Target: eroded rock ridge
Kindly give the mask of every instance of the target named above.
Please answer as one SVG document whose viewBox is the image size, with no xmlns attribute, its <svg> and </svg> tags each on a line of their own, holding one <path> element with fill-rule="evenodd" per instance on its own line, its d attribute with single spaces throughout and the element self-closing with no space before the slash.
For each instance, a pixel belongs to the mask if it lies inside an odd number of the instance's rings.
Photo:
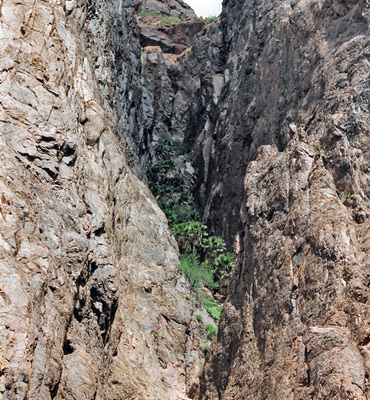
<svg viewBox="0 0 370 400">
<path fill-rule="evenodd" d="M 0 164 L 0 333 L 0 398 L 5 399 L 177 399 L 185 397 L 186 389 L 199 369 L 202 356 L 189 286 L 177 270 L 177 245 L 169 231 L 166 220 L 147 187 L 138 179 L 150 157 L 150 133 L 154 112 L 148 93 L 141 84 L 140 67 L 140 51 L 132 2 L 22 1 L 7 0 L 0 3 L 1 40 L 0 111 L 1 115 Z"/>
<path fill-rule="evenodd" d="M 370 125 L 369 0 L 272 0 L 226 0 L 219 20 L 201 22 L 183 1 L 22 1 L 4 0 L 0 6 L 2 56 L 0 62 L 1 163 L 0 168 L 0 394 L 7 399 L 178 399 L 188 397 L 201 400 L 284 399 L 368 399 L 370 395 L 369 225 L 370 203 Z M 156 159 L 156 147 L 164 134 L 186 144 L 187 154 L 178 156 L 177 173 L 182 174 L 212 233 L 221 235 L 238 254 L 216 337 L 199 378 L 202 356 L 193 294 L 185 278 L 177 272 L 177 247 L 163 214 L 143 181 Z"/>
</svg>

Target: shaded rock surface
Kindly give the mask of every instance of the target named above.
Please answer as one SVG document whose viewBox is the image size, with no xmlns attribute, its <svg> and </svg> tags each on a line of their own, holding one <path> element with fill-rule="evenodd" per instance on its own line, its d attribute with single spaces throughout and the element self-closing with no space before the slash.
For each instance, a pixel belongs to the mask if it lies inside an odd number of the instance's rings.
<svg viewBox="0 0 370 400">
<path fill-rule="evenodd" d="M 150 155 L 148 151 L 153 113 L 152 103 L 141 86 L 139 45 L 135 37 L 132 3 L 128 2 L 22 1 L 4 0 L 1 4 L 0 119 L 1 123 L 0 158 L 0 397 L 6 399 L 179 399 L 185 396 L 186 388 L 198 371 L 202 356 L 199 346 L 198 324 L 193 316 L 195 309 L 188 284 L 177 271 L 177 246 L 168 228 L 166 220 L 146 186 L 137 178 Z M 137 171 L 135 175 L 126 161 Z"/>
<path fill-rule="evenodd" d="M 198 386 L 194 385 L 188 395 L 201 399 L 323 399 L 367 399 L 369 395 L 369 291 L 368 287 L 370 191 L 369 160 L 369 5 L 368 1 L 339 2 L 314 1 L 282 2 L 252 1 L 248 2 L 228 1 L 224 5 L 220 24 L 199 37 L 188 51 L 175 58 L 154 47 L 143 53 L 143 71 L 153 78 L 148 84 L 159 112 L 154 123 L 192 146 L 192 168 L 188 178 L 203 210 L 204 221 L 214 233 L 221 234 L 239 255 L 221 318 L 217 340 L 209 353 Z"/>
<path fill-rule="evenodd" d="M 369 255 L 369 125 L 369 5 L 367 1 L 335 2 L 301 0 L 297 2 L 225 2 L 221 21 L 225 70 L 231 78 L 222 90 L 217 110 L 219 117 L 211 136 L 209 172 L 206 188 L 206 216 L 229 236 L 241 226 L 241 233 L 236 236 L 235 246 L 239 255 L 221 318 L 217 340 L 210 352 L 200 382 L 199 399 L 369 399 Z"/>
<path fill-rule="evenodd" d="M 182 53 L 192 45 L 196 37 L 204 26 L 204 22 L 200 21 L 189 21 L 180 23 L 165 25 L 146 24 L 144 23 L 139 24 L 140 32 L 140 42 L 143 47 L 154 46 L 159 46 L 165 53 L 178 54 Z"/>
</svg>

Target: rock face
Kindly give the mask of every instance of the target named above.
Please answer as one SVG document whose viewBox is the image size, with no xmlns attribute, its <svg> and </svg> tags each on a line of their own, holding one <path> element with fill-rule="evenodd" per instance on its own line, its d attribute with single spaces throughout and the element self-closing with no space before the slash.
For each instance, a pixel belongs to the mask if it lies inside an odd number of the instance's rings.
<svg viewBox="0 0 370 400">
<path fill-rule="evenodd" d="M 127 159 L 139 175 L 148 153 L 149 134 L 153 116 L 151 101 L 140 84 L 138 43 L 135 38 L 133 8 L 130 2 L 23 1 L 4 0 L 0 6 L 1 34 L 0 88 L 1 112 L 0 166 L 0 397 L 6 399 L 178 399 L 184 397 L 187 385 L 198 371 L 201 358 L 197 325 L 189 288 L 185 280 L 177 271 L 177 246 L 169 231 L 166 220 L 147 188 L 129 168 Z"/>
<path fill-rule="evenodd" d="M 297 2 L 226 2 L 222 16 L 225 62 L 225 70 L 232 77 L 222 90 L 218 107 L 219 118 L 213 132 L 206 204 L 209 219 L 223 222 L 222 229 L 231 234 L 239 226 L 243 227 L 236 240 L 238 258 L 221 318 L 217 340 L 210 353 L 200 380 L 199 399 L 366 399 L 370 397 L 369 380 L 369 231 L 370 135 L 369 92 L 369 5 L 367 1 L 335 2 L 301 0 Z"/>
<path fill-rule="evenodd" d="M 135 0 L 135 8 L 140 16 L 140 12 L 153 15 L 153 14 L 157 14 L 163 16 L 167 16 L 171 17 L 178 18 L 183 21 L 195 20 L 197 17 L 195 13 L 189 5 L 185 2 L 181 0 Z"/>
<path fill-rule="evenodd" d="M 162 49 L 164 53 L 177 54 L 181 54 L 192 45 L 196 37 L 202 29 L 205 23 L 201 21 L 191 21 L 169 25 L 158 26 L 151 24 L 139 24 L 140 32 L 140 41 L 143 47 L 154 46 L 158 46 Z"/>
<path fill-rule="evenodd" d="M 195 399 L 368 399 L 370 395 L 369 244 L 370 172 L 370 125 L 369 0 L 269 0 L 226 0 L 220 21 L 204 25 L 182 1 L 32 0 L 0 2 L 1 39 L 0 78 L 0 396 L 6 399 L 112 399 L 182 399 L 187 395 Z M 204 223 L 236 249 L 237 257 L 216 340 L 209 351 L 199 381 L 195 380 L 202 362 L 196 306 L 186 280 L 177 272 L 177 248 L 164 216 L 142 180 L 155 159 L 155 144 L 163 131 L 191 147 L 191 161 L 184 156 L 179 164 L 204 213 Z M 157 24 L 158 15 L 177 19 L 178 24 Z"/>
</svg>

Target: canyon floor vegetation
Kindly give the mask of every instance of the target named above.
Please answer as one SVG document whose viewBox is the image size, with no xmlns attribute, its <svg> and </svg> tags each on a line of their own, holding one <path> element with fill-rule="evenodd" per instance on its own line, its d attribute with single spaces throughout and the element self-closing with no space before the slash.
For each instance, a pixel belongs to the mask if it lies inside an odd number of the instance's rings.
<svg viewBox="0 0 370 400">
<path fill-rule="evenodd" d="M 206 288 L 214 295 L 224 295 L 226 289 L 229 275 L 234 264 L 234 254 L 227 251 L 225 242 L 221 237 L 209 235 L 207 226 L 201 222 L 200 213 L 197 209 L 194 198 L 181 171 L 181 163 L 189 158 L 189 148 L 186 143 L 174 139 L 167 133 L 161 133 L 156 149 L 156 161 L 148 174 L 149 186 L 157 200 L 159 205 L 167 216 L 172 232 L 178 243 L 180 254 L 180 263 L 178 267 L 187 277 L 195 290 Z M 222 303 L 199 292 L 199 297 L 209 314 L 217 324 L 219 320 L 222 307 Z M 208 335 L 214 337 L 214 332 Z"/>
</svg>

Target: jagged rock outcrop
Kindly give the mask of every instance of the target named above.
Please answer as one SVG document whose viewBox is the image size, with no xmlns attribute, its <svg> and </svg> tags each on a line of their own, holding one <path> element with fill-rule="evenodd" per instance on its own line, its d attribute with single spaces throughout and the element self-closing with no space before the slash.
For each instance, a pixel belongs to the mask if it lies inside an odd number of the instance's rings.
<svg viewBox="0 0 370 400">
<path fill-rule="evenodd" d="M 224 4 L 221 24 L 224 38 L 225 70 L 232 77 L 222 90 L 219 103 L 217 126 L 211 137 L 212 156 L 210 160 L 206 207 L 210 221 L 217 221 L 226 234 L 232 234 L 239 225 L 242 229 L 235 242 L 239 255 L 221 318 L 217 340 L 210 353 L 200 380 L 199 399 L 369 399 L 369 248 L 370 119 L 369 108 L 369 5 L 368 1 L 328 2 L 319 0 L 292 2 L 257 1 L 241 2 L 230 0 Z"/>
<path fill-rule="evenodd" d="M 135 36 L 132 2 L 82 1 L 21 1 L 6 0 L 0 3 L 1 36 L 0 87 L 1 138 L 0 145 L 0 397 L 4 399 L 177 399 L 185 397 L 186 387 L 199 369 L 202 353 L 199 348 L 198 324 L 193 316 L 195 308 L 188 283 L 177 271 L 177 246 L 169 231 L 166 220 L 147 188 L 130 169 L 126 160 L 142 175 L 141 168 L 148 158 L 153 109 L 150 97 L 141 86 L 139 46 Z"/>
<path fill-rule="evenodd" d="M 0 5 L 1 36 L 0 83 L 1 138 L 0 145 L 0 395 L 6 399 L 179 399 L 188 396 L 200 399 L 366 399 L 370 397 L 369 222 L 370 207 L 369 130 L 370 123 L 369 0 L 225 1 L 221 20 L 204 25 L 184 3 L 177 1 L 37 1 L 4 0 Z M 207 225 L 235 248 L 238 255 L 215 342 L 212 346 L 199 381 L 194 380 L 203 361 L 194 301 L 187 282 L 177 271 L 177 249 L 165 219 L 146 186 L 140 180 L 155 160 L 155 145 L 162 130 L 191 147 L 191 163 L 184 155 L 178 165 L 197 197 Z M 157 15 L 178 18 L 179 24 L 160 26 Z"/>
<path fill-rule="evenodd" d="M 139 15 L 142 11 L 142 13 L 151 15 L 156 14 L 162 16 L 166 16 L 178 18 L 183 21 L 195 20 L 197 17 L 195 13 L 191 7 L 185 2 L 181 0 L 135 0 L 135 8 Z"/>
<path fill-rule="evenodd" d="M 190 21 L 180 23 L 164 25 L 159 25 L 147 23 L 143 23 L 139 24 L 140 32 L 140 40 L 143 47 L 158 46 L 166 53 L 175 54 L 180 54 L 189 48 L 190 48 L 198 34 L 202 31 L 204 25 L 204 21 Z"/>
</svg>

